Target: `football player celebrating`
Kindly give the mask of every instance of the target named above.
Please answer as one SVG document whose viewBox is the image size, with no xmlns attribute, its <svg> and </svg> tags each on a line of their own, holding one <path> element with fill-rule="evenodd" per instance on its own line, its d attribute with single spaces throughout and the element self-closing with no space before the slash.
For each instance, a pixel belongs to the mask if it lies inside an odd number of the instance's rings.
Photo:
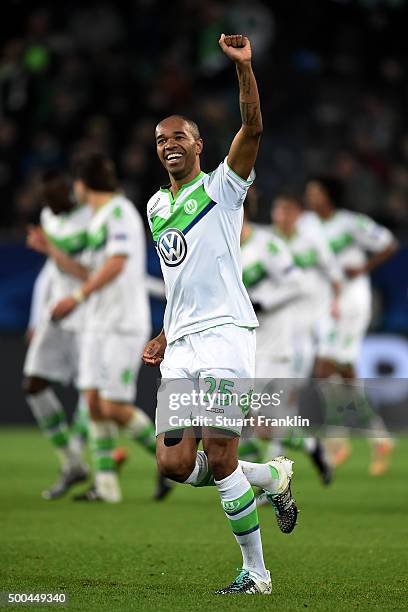
<svg viewBox="0 0 408 612">
<path fill-rule="evenodd" d="M 188 419 L 174 429 L 165 396 L 173 384 L 183 380 L 206 391 L 205 398 L 217 389 L 223 396 L 233 392 L 238 396 L 249 394 L 255 373 L 255 329 L 258 323 L 243 282 L 240 258 L 240 236 L 246 193 L 255 176 L 253 169 L 262 132 L 262 122 L 258 90 L 251 64 L 251 45 L 245 36 L 222 34 L 219 43 L 226 56 L 235 63 L 238 78 L 242 126 L 234 138 L 227 156 L 214 172 L 207 174 L 201 170 L 200 159 L 203 143 L 198 126 L 192 121 L 176 114 L 163 120 L 156 127 L 156 145 L 158 156 L 169 175 L 169 185 L 160 189 L 148 202 L 147 209 L 149 223 L 159 256 L 166 287 L 167 302 L 162 333 L 146 345 L 143 356 L 145 363 L 152 365 L 160 363 L 163 380 L 156 413 L 157 461 L 162 474 L 176 481 L 197 486 L 208 484 L 213 478 L 243 558 L 242 570 L 232 583 L 216 593 L 271 593 L 270 573 L 265 567 L 256 504 L 251 484 L 262 487 L 275 507 L 279 525 L 284 532 L 292 531 L 296 522 L 297 509 L 290 490 L 293 462 L 282 457 L 265 464 L 237 461 L 237 450 L 241 428 L 238 417 L 242 417 L 242 407 L 227 402 L 217 410 L 230 418 L 221 429 L 216 430 L 210 417 L 215 415 L 207 407 L 203 410 L 211 425 L 200 430 L 204 451 L 198 451 L 197 432 L 188 427 Z M 193 418 L 200 414 L 193 402 L 186 410 Z"/>
</svg>

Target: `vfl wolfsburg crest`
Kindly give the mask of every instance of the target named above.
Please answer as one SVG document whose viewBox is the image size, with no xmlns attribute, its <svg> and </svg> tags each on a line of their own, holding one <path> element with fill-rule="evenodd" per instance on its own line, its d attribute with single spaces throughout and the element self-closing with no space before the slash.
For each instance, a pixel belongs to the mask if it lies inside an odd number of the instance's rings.
<svg viewBox="0 0 408 612">
<path fill-rule="evenodd" d="M 231 512 L 236 510 L 240 505 L 240 501 L 238 500 L 234 500 L 232 501 L 223 501 L 222 503 L 224 510 Z"/>
<path fill-rule="evenodd" d="M 166 265 L 172 267 L 180 265 L 185 259 L 187 252 L 187 242 L 182 232 L 175 228 L 170 228 L 162 233 L 158 241 L 157 248 L 160 255 Z"/>
<path fill-rule="evenodd" d="M 186 214 L 190 215 L 195 213 L 198 207 L 198 202 L 194 199 L 190 199 L 184 203 L 184 210 Z"/>
</svg>

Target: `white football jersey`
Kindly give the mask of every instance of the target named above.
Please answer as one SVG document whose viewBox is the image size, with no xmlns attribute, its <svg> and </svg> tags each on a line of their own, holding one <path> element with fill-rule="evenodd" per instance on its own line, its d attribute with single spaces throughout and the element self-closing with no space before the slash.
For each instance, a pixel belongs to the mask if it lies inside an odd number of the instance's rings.
<svg viewBox="0 0 408 612">
<path fill-rule="evenodd" d="M 384 227 L 375 223 L 370 217 L 343 209 L 339 209 L 330 218 L 321 220 L 321 226 L 331 249 L 337 259 L 342 270 L 362 266 L 367 260 L 366 252 L 380 252 L 392 244 L 393 238 L 392 233 Z M 341 310 L 346 311 L 363 308 L 370 308 L 371 296 L 369 274 L 362 274 L 352 279 L 345 279 L 341 299 Z"/>
<path fill-rule="evenodd" d="M 290 359 L 292 352 L 292 335 L 294 323 L 299 306 L 299 300 L 303 300 L 305 294 L 304 275 L 294 264 L 291 254 L 284 242 L 271 232 L 270 228 L 261 229 L 252 225 L 252 233 L 242 244 L 243 280 L 253 303 L 259 304 L 263 309 L 259 317 L 260 328 L 257 337 L 257 355 L 265 354 L 272 355 L 275 360 Z"/>
<path fill-rule="evenodd" d="M 82 262 L 87 245 L 87 229 L 91 218 L 92 212 L 88 206 L 77 206 L 71 212 L 56 214 L 48 207 L 42 209 L 40 220 L 41 225 L 50 242 L 72 258 Z M 56 265 L 54 261 L 50 261 L 50 289 L 47 304 L 51 307 L 61 299 L 69 295 L 82 284 L 80 280 L 64 272 Z M 78 307 L 69 315 L 60 322 L 61 327 L 74 331 L 78 331 L 82 328 L 84 311 L 82 307 Z"/>
<path fill-rule="evenodd" d="M 149 201 L 147 207 L 148 219 L 159 257 L 166 288 L 167 304 L 164 317 L 164 329 L 168 343 L 189 334 L 220 325 L 229 324 L 251 328 L 257 327 L 258 323 L 242 279 L 240 248 L 240 235 L 243 213 L 242 205 L 248 189 L 255 177 L 254 171 L 246 181 L 231 170 L 225 159 L 215 171 L 209 174 L 202 172 L 191 182 L 183 185 L 175 199 L 168 188 L 161 188 Z"/>
<path fill-rule="evenodd" d="M 341 270 L 336 258 L 330 250 L 318 219 L 311 219 L 309 213 L 304 213 L 298 220 L 295 232 L 289 237 L 282 234 L 277 227 L 273 225 L 273 233 L 284 241 L 292 256 L 294 264 L 303 271 L 306 278 L 306 287 L 307 293 L 306 298 L 302 303 L 303 310 L 302 317 L 303 324 L 307 327 L 318 321 L 323 316 L 327 316 L 329 311 L 331 291 L 331 282 L 340 282 L 342 278 Z"/>
<path fill-rule="evenodd" d="M 31 300 L 30 309 L 28 328 L 33 330 L 37 328 L 44 318 L 46 317 L 49 310 L 49 303 L 52 292 L 52 281 L 54 273 L 54 263 L 52 259 L 48 258 L 36 278 L 34 283 Z"/>
<path fill-rule="evenodd" d="M 118 194 L 94 213 L 88 228 L 88 248 L 86 265 L 94 272 L 101 268 L 108 258 L 115 255 L 122 255 L 127 257 L 124 269 L 116 278 L 99 290 L 91 294 L 86 302 L 86 330 L 93 332 L 129 332 L 146 334 L 150 328 L 150 315 L 145 278 L 146 272 L 145 233 L 141 217 L 131 202 L 123 196 Z"/>
</svg>

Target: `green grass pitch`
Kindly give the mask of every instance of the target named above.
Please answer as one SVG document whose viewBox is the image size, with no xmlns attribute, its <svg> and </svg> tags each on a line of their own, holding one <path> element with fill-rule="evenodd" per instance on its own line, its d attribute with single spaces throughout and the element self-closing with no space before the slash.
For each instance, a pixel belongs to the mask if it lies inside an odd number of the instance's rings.
<svg viewBox="0 0 408 612">
<path fill-rule="evenodd" d="M 110 612 L 136 610 L 211 611 L 274 610 L 278 611 L 401 610 L 408 608 L 407 568 L 408 520 L 408 439 L 401 440 L 397 447 L 391 472 L 385 477 L 374 479 L 366 475 L 370 449 L 364 440 L 355 441 L 353 457 L 339 471 L 331 488 L 325 489 L 320 485 L 311 466 L 303 456 L 295 454 L 294 490 L 301 512 L 297 529 L 289 536 L 280 533 L 270 508 L 261 508 L 260 515 L 266 564 L 273 576 L 273 596 L 214 596 L 214 589 L 225 585 L 233 578 L 240 563 L 240 553 L 221 509 L 215 488 L 197 489 L 180 485 L 164 503 L 158 504 L 149 500 L 154 486 L 155 469 L 153 459 L 142 450 L 128 442 L 132 455 L 122 475 L 125 502 L 116 506 L 101 504 L 75 504 L 69 498 L 52 502 L 42 501 L 38 493 L 56 477 L 56 462 L 48 443 L 36 429 L 3 428 L 0 432 L 1 465 L 0 476 L 0 591 L 25 592 L 66 591 L 69 597 L 69 605 L 33 606 L 33 610 L 59 609 Z M 4 609 L 20 610 L 22 605 Z"/>
</svg>

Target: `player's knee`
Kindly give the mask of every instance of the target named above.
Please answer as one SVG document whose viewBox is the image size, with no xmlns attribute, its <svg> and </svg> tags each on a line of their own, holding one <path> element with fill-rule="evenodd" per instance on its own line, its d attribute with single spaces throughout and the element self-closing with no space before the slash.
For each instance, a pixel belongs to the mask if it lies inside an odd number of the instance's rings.
<svg viewBox="0 0 408 612">
<path fill-rule="evenodd" d="M 190 475 L 194 468 L 195 463 L 194 458 L 186 456 L 184 453 L 180 453 L 169 452 L 163 449 L 158 448 L 156 453 L 158 469 L 162 475 L 178 482 L 184 482 Z"/>
<path fill-rule="evenodd" d="M 101 400 L 100 402 L 100 406 L 102 414 L 102 415 L 105 419 L 114 420 L 116 419 L 117 415 L 117 405 L 116 403 L 109 400 Z"/>
<path fill-rule="evenodd" d="M 22 384 L 22 388 L 25 395 L 35 395 L 46 389 L 49 385 L 49 382 L 44 379 L 39 378 L 35 377 L 24 377 Z"/>
</svg>

